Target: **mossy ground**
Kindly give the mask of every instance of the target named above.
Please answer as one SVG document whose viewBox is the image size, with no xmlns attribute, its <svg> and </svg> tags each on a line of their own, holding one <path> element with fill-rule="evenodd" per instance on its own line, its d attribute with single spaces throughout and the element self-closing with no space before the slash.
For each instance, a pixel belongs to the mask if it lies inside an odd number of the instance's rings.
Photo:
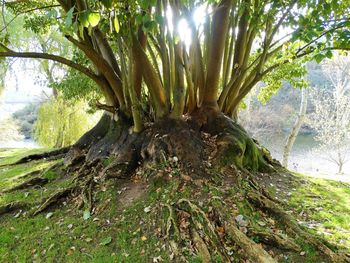
<svg viewBox="0 0 350 263">
<path fill-rule="evenodd" d="M 303 184 L 295 190 L 291 196 L 289 203 L 299 218 L 299 223 L 309 228 L 311 232 L 314 232 L 322 236 L 331 243 L 343 248 L 345 252 L 350 253 L 350 185 L 345 183 L 329 180 L 312 178 L 299 175 L 298 176 L 303 179 Z"/>
<path fill-rule="evenodd" d="M 97 187 L 94 199 L 94 209 L 92 213 L 84 216 L 84 209 L 77 208 L 78 200 L 64 200 L 58 207 L 54 207 L 34 217 L 29 214 L 40 202 L 58 189 L 65 187 L 71 183 L 71 177 L 59 178 L 60 175 L 50 171 L 43 174 L 50 181 L 46 186 L 0 194 L 0 206 L 13 201 L 21 201 L 32 204 L 31 208 L 0 216 L 0 262 L 170 262 L 172 256 L 164 239 L 169 213 L 166 204 L 171 205 L 181 199 L 193 200 L 206 213 L 210 213 L 211 207 L 221 208 L 231 214 L 233 219 L 238 215 L 243 215 L 248 229 L 252 228 L 267 231 L 267 226 L 278 224 L 252 208 L 250 204 L 244 200 L 244 190 L 232 187 L 220 177 L 214 175 L 207 183 L 199 180 L 194 183 L 200 186 L 195 189 L 188 187 L 182 182 L 190 179 L 182 176 L 177 169 L 165 163 L 161 169 L 166 177 L 159 176 L 145 184 L 142 175 L 136 176 L 132 182 L 124 180 L 110 180 Z M 285 182 L 283 191 L 273 183 L 265 181 L 270 184 L 270 189 L 276 196 L 286 200 L 286 209 L 295 215 L 301 223 L 307 227 L 313 226 L 309 231 L 323 235 L 326 240 L 341 247 L 344 251 L 350 252 L 350 185 L 325 180 L 311 179 L 297 175 L 296 180 Z M 0 168 L 0 192 L 22 182 L 26 173 L 52 165 L 43 160 L 15 166 L 5 166 Z M 281 262 L 320 262 L 315 251 L 301 240 L 296 240 L 302 249 L 303 254 L 270 250 L 271 254 Z M 33 150 L 0 150 L 1 164 L 10 164 Z M 203 262 L 196 253 L 190 240 L 183 243 L 182 253 L 188 262 Z M 240 253 L 227 247 L 233 258 Z M 197 213 L 197 222 L 204 224 L 203 218 Z M 217 262 L 221 262 L 218 255 L 211 258 Z M 250 239 L 260 242 L 253 234 Z"/>
</svg>

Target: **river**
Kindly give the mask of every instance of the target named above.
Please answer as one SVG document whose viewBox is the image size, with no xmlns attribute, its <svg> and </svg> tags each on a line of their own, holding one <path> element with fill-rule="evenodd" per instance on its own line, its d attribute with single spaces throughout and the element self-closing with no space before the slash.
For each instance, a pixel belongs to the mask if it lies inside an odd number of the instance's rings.
<svg viewBox="0 0 350 263">
<path fill-rule="evenodd" d="M 316 177 L 341 181 L 350 182 L 350 161 L 345 164 L 343 168 L 343 174 L 337 174 L 337 165 L 329 160 L 329 153 L 331 149 L 324 151 L 319 151 L 319 143 L 314 139 L 313 135 L 309 134 L 307 135 L 299 134 L 291 151 L 289 159 L 289 169 L 293 171 Z M 267 140 L 261 140 L 260 142 L 269 149 L 273 157 L 281 162 L 282 160 L 283 149 L 287 134 L 276 134 Z M 349 155 L 347 159 L 350 159 Z"/>
</svg>

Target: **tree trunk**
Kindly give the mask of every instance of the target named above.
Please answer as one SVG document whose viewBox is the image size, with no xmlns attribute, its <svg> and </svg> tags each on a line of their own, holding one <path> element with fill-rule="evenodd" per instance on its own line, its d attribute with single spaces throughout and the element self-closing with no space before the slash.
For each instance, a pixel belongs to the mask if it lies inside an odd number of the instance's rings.
<svg viewBox="0 0 350 263">
<path fill-rule="evenodd" d="M 299 113 L 296 120 L 294 125 L 286 141 L 284 148 L 282 165 L 287 168 L 288 166 L 288 158 L 297 136 L 306 116 L 307 104 L 308 91 L 306 89 L 302 89 L 301 92 L 301 100 Z"/>
<path fill-rule="evenodd" d="M 343 163 L 342 162 L 338 164 L 338 174 L 342 174 L 343 172 L 342 173 Z"/>
<path fill-rule="evenodd" d="M 342 156 L 342 155 L 339 150 L 338 148 L 338 154 L 337 152 L 338 158 L 338 162 L 337 160 L 338 168 L 338 174 L 342 174 L 343 173 L 342 169 L 343 169 L 344 162 Z"/>
</svg>

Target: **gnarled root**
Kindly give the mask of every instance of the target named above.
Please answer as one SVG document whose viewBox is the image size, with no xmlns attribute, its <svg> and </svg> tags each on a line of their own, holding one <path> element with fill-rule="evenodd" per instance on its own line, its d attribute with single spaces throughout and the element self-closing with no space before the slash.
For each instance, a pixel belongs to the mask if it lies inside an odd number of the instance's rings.
<svg viewBox="0 0 350 263">
<path fill-rule="evenodd" d="M 21 209 L 27 206 L 27 204 L 22 202 L 13 202 L 0 206 L 0 216 L 5 214 L 8 213 Z"/>
<path fill-rule="evenodd" d="M 252 204 L 257 208 L 266 212 L 270 214 L 281 224 L 286 226 L 286 231 L 290 233 L 300 237 L 306 242 L 310 244 L 319 250 L 323 254 L 328 257 L 331 262 L 348 262 L 345 260 L 348 260 L 346 256 L 337 254 L 334 252 L 324 244 L 322 243 L 313 236 L 304 231 L 300 227 L 290 215 L 285 212 L 271 200 L 262 195 L 252 192 L 247 196 Z"/>
<path fill-rule="evenodd" d="M 45 200 L 33 214 L 33 216 L 34 216 L 44 211 L 50 207 L 55 204 L 62 198 L 73 192 L 76 188 L 76 186 L 70 186 L 70 187 L 62 189 L 61 189 L 55 193 Z"/>
<path fill-rule="evenodd" d="M 187 199 L 180 199 L 174 206 L 176 207 L 177 215 L 176 217 L 173 206 L 165 205 L 169 211 L 169 215 L 166 226 L 166 238 L 174 237 L 171 241 L 171 247 L 176 247 L 177 256 L 182 257 L 177 246 L 174 246 L 174 240 L 181 244 L 182 240 L 191 238 L 196 249 L 197 255 L 201 258 L 202 262 L 212 262 L 213 260 L 212 256 L 215 254 L 219 255 L 224 262 L 230 262 L 231 260 L 227 250 L 225 249 L 225 242 L 230 239 L 236 247 L 244 250 L 245 254 L 240 256 L 245 259 L 253 260 L 251 262 L 266 263 L 271 263 L 276 262 L 262 247 L 255 243 L 234 225 L 228 221 L 222 222 L 220 215 L 219 217 L 211 218 L 210 214 L 205 213 L 198 205 Z M 174 232 L 170 234 L 172 228 Z M 215 215 L 219 215 L 216 211 Z"/>
<path fill-rule="evenodd" d="M 267 252 L 254 242 L 250 239 L 241 231 L 235 226 L 232 224 L 226 221 L 225 228 L 228 234 L 239 247 L 243 249 L 246 254 L 248 258 L 254 262 L 261 263 L 272 263 L 276 262 Z"/>
<path fill-rule="evenodd" d="M 260 242 L 265 243 L 263 244 L 278 248 L 282 250 L 292 251 L 296 252 L 300 252 L 301 250 L 300 246 L 296 244 L 293 240 L 285 236 L 280 235 L 276 233 L 259 232 L 255 231 L 251 231 L 250 230 L 249 235 L 250 236 L 258 237 Z"/>
<path fill-rule="evenodd" d="M 48 181 L 48 179 L 46 178 L 38 177 L 34 177 L 11 188 L 4 191 L 2 192 L 5 193 L 12 192 L 18 190 L 26 189 L 32 187 L 45 185 Z"/>
<path fill-rule="evenodd" d="M 69 146 L 67 147 L 66 147 L 51 151 L 42 153 L 29 155 L 24 157 L 17 161 L 11 164 L 9 166 L 21 164 L 37 160 L 45 159 L 48 160 L 55 160 L 61 158 L 63 158 L 68 151 L 70 150 L 70 146 Z"/>
</svg>

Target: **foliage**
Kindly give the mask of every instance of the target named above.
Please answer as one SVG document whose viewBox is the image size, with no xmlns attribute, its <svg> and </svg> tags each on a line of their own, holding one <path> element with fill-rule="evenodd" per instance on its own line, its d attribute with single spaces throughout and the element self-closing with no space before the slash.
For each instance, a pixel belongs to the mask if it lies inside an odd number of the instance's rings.
<svg viewBox="0 0 350 263">
<path fill-rule="evenodd" d="M 101 99 L 101 93 L 92 80 L 79 72 L 70 68 L 68 68 L 63 77 L 53 81 L 49 85 L 50 87 L 56 90 L 63 96 L 65 100 L 68 100 L 72 102 L 84 100 L 92 104 L 97 100 Z M 83 54 L 77 50 L 72 53 L 73 55 L 72 60 L 79 63 L 88 66 L 89 62 Z"/>
<path fill-rule="evenodd" d="M 33 138 L 33 126 L 37 119 L 38 108 L 40 107 L 40 103 L 31 103 L 27 105 L 22 109 L 17 111 L 12 114 L 14 120 L 16 120 L 20 128 L 20 133 L 24 135 L 26 139 L 27 138 Z"/>
<path fill-rule="evenodd" d="M 147 1 L 143 0 L 131 1 L 84 1 L 59 1 L 58 4 L 47 1 L 5 2 L 6 8 L 18 16 L 24 16 L 25 26 L 36 34 L 44 34 L 50 30 L 59 30 L 72 45 L 72 50 L 77 50 L 86 57 L 78 60 L 68 54 L 59 54 L 59 57 L 46 54 L 21 53 L 11 49 L 0 53 L 0 56 L 13 56 L 51 59 L 64 64 L 77 70 L 92 80 L 103 95 L 107 104 L 113 108 L 119 108 L 134 121 L 136 131 L 143 130 L 143 117 L 140 102 L 146 102 L 154 119 L 169 115 L 174 118 L 179 118 L 185 113 L 190 113 L 197 107 L 212 107 L 228 115 L 235 115 L 242 100 L 259 81 L 264 80 L 267 85 L 260 97 L 265 100 L 278 89 L 284 79 L 292 82 L 294 86 L 306 86 L 301 77 L 304 73 L 304 62 L 314 59 L 320 61 L 331 56 L 334 49 L 349 50 L 349 0 L 338 1 L 318 0 L 306 1 L 302 0 L 237 2 L 232 0 L 212 1 Z M 66 93 L 73 95 L 86 94 L 86 88 L 92 88 L 91 83 L 74 81 L 74 73 L 70 72 L 65 78 L 70 83 L 80 83 Z M 5 51 L 8 46 L 4 41 L 1 45 Z"/>
<path fill-rule="evenodd" d="M 263 80 L 264 86 L 259 89 L 258 99 L 265 105 L 271 98 L 274 95 L 279 91 L 284 82 L 288 82 L 291 87 L 300 89 L 305 88 L 309 86 L 308 80 L 305 80 L 305 76 L 307 72 L 305 65 L 299 61 L 292 64 L 286 64 L 281 66 L 277 69 L 263 78 L 262 82 Z"/>
<path fill-rule="evenodd" d="M 20 133 L 20 128 L 17 122 L 12 118 L 7 118 L 5 119 L 1 119 L 0 122 L 0 144 L 3 142 L 22 139 L 23 136 Z"/>
<path fill-rule="evenodd" d="M 71 145 L 81 136 L 96 123 L 98 115 L 91 115 L 86 113 L 86 104 L 83 102 L 77 102 L 73 104 L 66 103 L 61 96 L 57 98 L 54 98 L 43 104 L 39 109 L 37 121 L 35 125 L 35 137 L 40 144 L 49 147 L 61 147 Z"/>
</svg>

